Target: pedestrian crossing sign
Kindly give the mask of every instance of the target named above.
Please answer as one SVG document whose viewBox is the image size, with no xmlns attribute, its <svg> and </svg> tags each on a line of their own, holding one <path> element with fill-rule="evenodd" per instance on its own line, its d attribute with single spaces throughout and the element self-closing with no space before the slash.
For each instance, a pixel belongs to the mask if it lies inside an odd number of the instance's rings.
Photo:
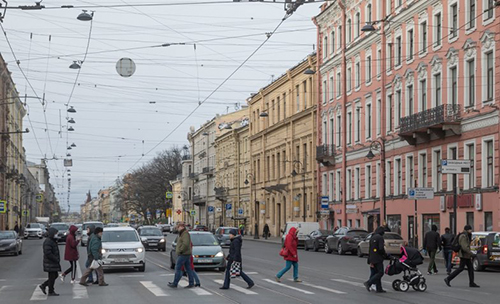
<svg viewBox="0 0 500 304">
<path fill-rule="evenodd" d="M 5 201 L 0 201 L 0 214 L 5 214 L 7 211 L 7 202 Z"/>
</svg>

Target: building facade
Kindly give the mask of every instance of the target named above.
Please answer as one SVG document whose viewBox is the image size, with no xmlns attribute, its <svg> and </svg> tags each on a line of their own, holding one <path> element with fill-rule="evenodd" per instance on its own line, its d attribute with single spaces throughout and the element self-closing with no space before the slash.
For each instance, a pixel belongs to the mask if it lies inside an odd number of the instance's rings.
<svg viewBox="0 0 500 304">
<path fill-rule="evenodd" d="M 390 228 L 415 244 L 421 243 L 424 234 L 436 223 L 442 233 L 445 227 L 454 228 L 453 195 L 454 184 L 458 187 L 457 231 L 467 224 L 473 225 L 475 231 L 500 230 L 498 182 L 499 158 L 498 149 L 499 121 L 498 86 L 495 85 L 499 69 L 495 55 L 498 44 L 493 37 L 499 28 L 499 17 L 493 1 L 466 0 L 426 1 L 408 0 L 396 1 L 360 0 L 324 3 L 320 14 L 314 18 L 318 31 L 318 64 L 319 78 L 317 159 L 319 164 L 317 192 L 329 199 L 331 215 L 321 220 L 322 225 L 329 228 L 336 226 L 361 227 L 370 230 L 385 220 Z M 457 174 L 455 181 L 452 174 L 443 174 L 442 160 L 471 160 L 471 174 Z M 433 187 L 435 198 L 428 200 L 408 200 L 408 188 Z"/>
<path fill-rule="evenodd" d="M 316 53 L 305 60 L 289 70 L 283 75 L 269 85 L 263 88 L 248 101 L 250 118 L 250 148 L 252 175 L 248 180 L 252 183 L 251 200 L 254 204 L 252 213 L 255 226 L 250 228 L 254 234 L 256 229 L 261 235 L 264 225 L 268 224 L 272 235 L 279 236 L 287 221 L 317 221 L 318 201 L 316 186 L 316 165 L 315 156 L 317 115 L 316 114 L 317 86 L 316 75 L 312 71 L 316 66 Z"/>
</svg>

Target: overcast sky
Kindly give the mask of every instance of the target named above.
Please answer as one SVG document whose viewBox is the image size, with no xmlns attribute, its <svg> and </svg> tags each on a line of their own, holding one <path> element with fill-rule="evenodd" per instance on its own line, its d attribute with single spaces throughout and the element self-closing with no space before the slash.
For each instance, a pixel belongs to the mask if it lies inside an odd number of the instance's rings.
<svg viewBox="0 0 500 304">
<path fill-rule="evenodd" d="M 200 101 L 205 100 L 266 38 L 265 33 L 273 31 L 284 15 L 283 3 L 233 3 L 229 0 L 216 4 L 200 4 L 211 0 L 143 0 L 59 1 L 44 0 L 42 4 L 49 7 L 94 5 L 95 14 L 88 53 L 75 86 L 78 70 L 68 69 L 74 61 L 84 59 L 91 23 L 76 20 L 82 9 L 48 9 L 32 11 L 8 10 L 3 24 L 16 56 L 30 83 L 28 83 L 16 65 L 4 36 L 0 37 L 0 51 L 7 62 L 20 95 L 45 97 L 44 106 L 39 98 L 26 99 L 29 113 L 23 124 L 32 131 L 23 137 L 28 160 L 36 162 L 47 157 L 54 187 L 63 209 L 68 205 L 68 177 L 62 161 L 69 151 L 72 160 L 70 201 L 71 211 L 78 211 L 88 190 L 95 196 L 98 190 L 111 185 L 118 177 L 148 161 L 160 150 L 187 144 L 186 136 L 190 126 L 198 127 L 216 114 L 236 110 L 249 96 L 313 52 L 316 41 L 316 30 L 311 18 L 319 12 L 320 3 L 305 4 L 278 29 L 276 33 L 255 56 L 189 117 Z M 117 74 L 115 67 L 118 60 L 124 57 L 132 58 L 138 67 L 131 78 L 124 78 Z M 35 1 L 21 0 L 9 0 L 9 6 L 33 5 Z M 66 117 L 75 118 L 74 132 L 67 132 Z M 183 4 L 148 7 L 133 5 L 146 3 Z M 69 102 L 78 112 L 67 116 L 65 104 Z M 166 43 L 186 43 L 167 47 L 154 47 Z M 78 146 L 67 152 L 67 142 Z M 120 4 L 124 7 L 102 7 L 110 4 Z"/>
</svg>

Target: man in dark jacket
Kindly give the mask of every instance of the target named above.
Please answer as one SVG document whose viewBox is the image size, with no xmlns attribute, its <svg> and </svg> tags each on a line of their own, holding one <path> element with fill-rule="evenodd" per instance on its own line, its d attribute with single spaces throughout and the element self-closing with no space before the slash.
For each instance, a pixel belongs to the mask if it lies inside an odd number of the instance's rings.
<svg viewBox="0 0 500 304">
<path fill-rule="evenodd" d="M 445 262 L 446 269 L 448 276 L 451 272 L 452 267 L 451 263 L 453 251 L 451 247 L 454 239 L 454 235 L 450 233 L 450 228 L 446 227 L 448 228 L 445 228 L 445 234 L 441 235 L 441 245 L 443 249 L 443 253 Z"/>
<path fill-rule="evenodd" d="M 175 274 L 174 281 L 168 283 L 168 286 L 172 288 L 177 288 L 178 283 L 182 276 L 182 266 L 185 270 L 188 275 L 189 285 L 184 288 L 191 288 L 195 287 L 194 282 L 194 278 L 190 260 L 191 259 L 192 251 L 190 235 L 186 228 L 185 222 L 179 222 L 177 226 L 177 230 L 179 234 L 177 240 L 176 248 L 177 260 L 175 266 Z"/>
<path fill-rule="evenodd" d="M 269 237 L 270 231 L 268 224 L 266 223 L 264 226 L 263 231 L 263 235 L 265 238 L 266 240 Z"/>
<path fill-rule="evenodd" d="M 87 226 L 87 237 L 88 235 L 87 242 L 87 259 L 85 265 L 86 269 L 89 268 L 92 261 L 91 256 L 90 249 L 90 245 L 89 247 L 90 242 L 94 236 L 95 225 L 91 224 Z M 87 283 L 92 284 L 98 284 L 98 276 L 96 272 L 96 277 L 95 282 L 93 276 L 93 272 L 90 272 Z"/>
<path fill-rule="evenodd" d="M 467 267 L 469 278 L 469 287 L 477 288 L 481 287 L 474 282 L 474 272 L 472 263 L 472 259 L 474 255 L 471 251 L 470 246 L 472 235 L 472 228 L 469 224 L 464 227 L 464 232 L 457 236 L 459 238 L 458 241 L 460 248 L 458 255 L 460 258 L 460 264 L 458 269 L 457 269 L 446 278 L 444 280 L 447 286 L 451 288 L 450 282 L 457 276 Z"/>
<path fill-rule="evenodd" d="M 238 262 L 242 264 L 241 248 L 242 246 L 242 236 L 238 235 L 238 231 L 235 229 L 230 229 L 229 235 L 231 242 L 229 253 L 226 259 L 228 263 L 226 268 L 224 284 L 220 289 L 229 289 L 230 285 L 231 267 L 234 262 Z M 253 280 L 244 273 L 242 267 L 238 270 L 240 271 L 240 275 L 243 279 L 248 285 L 247 289 L 253 288 L 254 284 Z"/>
<path fill-rule="evenodd" d="M 48 228 L 48 236 L 45 240 L 43 244 L 43 264 L 44 272 L 48 272 L 48 280 L 38 286 L 44 294 L 47 294 L 46 288 L 49 287 L 49 296 L 59 296 L 54 289 L 54 283 L 58 276 L 58 272 L 61 271 L 59 249 L 55 237 L 58 231 L 54 228 Z"/>
<path fill-rule="evenodd" d="M 94 260 L 100 261 L 102 258 L 102 254 L 101 252 L 102 248 L 102 244 L 101 240 L 103 232 L 103 228 L 97 227 L 94 232 L 94 236 L 90 240 L 88 245 L 90 252 L 89 258 L 91 265 Z M 110 285 L 104 282 L 103 266 L 101 265 L 95 269 L 97 273 L 99 284 L 99 286 L 106 286 Z M 95 270 L 88 267 L 80 279 L 80 285 L 87 286 L 86 280 L 92 271 Z"/>
<path fill-rule="evenodd" d="M 371 284 L 376 284 L 376 293 L 385 293 L 386 291 L 382 289 L 382 285 L 381 280 L 384 274 L 384 265 L 383 263 L 386 256 L 384 240 L 383 236 L 385 232 L 385 228 L 381 226 L 376 229 L 370 240 L 369 249 L 368 264 L 370 265 L 371 275 L 368 281 L 367 280 L 364 284 L 366 288 L 370 293 Z"/>
<path fill-rule="evenodd" d="M 430 258 L 428 269 L 428 275 L 437 274 L 438 272 L 435 261 L 436 254 L 438 250 L 441 250 L 441 239 L 439 233 L 437 232 L 438 228 L 435 224 L 431 226 L 431 231 L 427 232 L 424 237 L 423 247 L 427 252 Z"/>
</svg>

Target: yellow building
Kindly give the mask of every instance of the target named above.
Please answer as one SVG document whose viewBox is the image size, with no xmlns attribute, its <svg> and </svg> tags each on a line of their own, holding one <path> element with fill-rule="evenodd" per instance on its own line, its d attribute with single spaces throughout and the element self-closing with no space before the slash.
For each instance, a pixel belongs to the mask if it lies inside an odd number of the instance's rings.
<svg viewBox="0 0 500 304">
<path fill-rule="evenodd" d="M 172 219 L 171 223 L 176 223 L 180 221 L 183 221 L 183 208 L 182 203 L 183 205 L 182 196 L 182 182 L 181 178 L 171 182 L 173 196 L 172 203 Z"/>
<path fill-rule="evenodd" d="M 313 71 L 316 67 L 316 55 L 312 54 L 269 85 L 263 88 L 248 101 L 250 117 L 250 146 L 252 175 L 249 181 L 252 185 L 251 200 L 254 204 L 251 231 L 254 232 L 254 224 L 258 224 L 258 231 L 262 234 L 264 225 L 268 224 L 272 235 L 276 237 L 285 226 L 286 222 L 297 221 L 317 221 L 318 200 L 316 188 L 316 163 L 315 159 L 316 129 L 317 77 Z"/>
</svg>

